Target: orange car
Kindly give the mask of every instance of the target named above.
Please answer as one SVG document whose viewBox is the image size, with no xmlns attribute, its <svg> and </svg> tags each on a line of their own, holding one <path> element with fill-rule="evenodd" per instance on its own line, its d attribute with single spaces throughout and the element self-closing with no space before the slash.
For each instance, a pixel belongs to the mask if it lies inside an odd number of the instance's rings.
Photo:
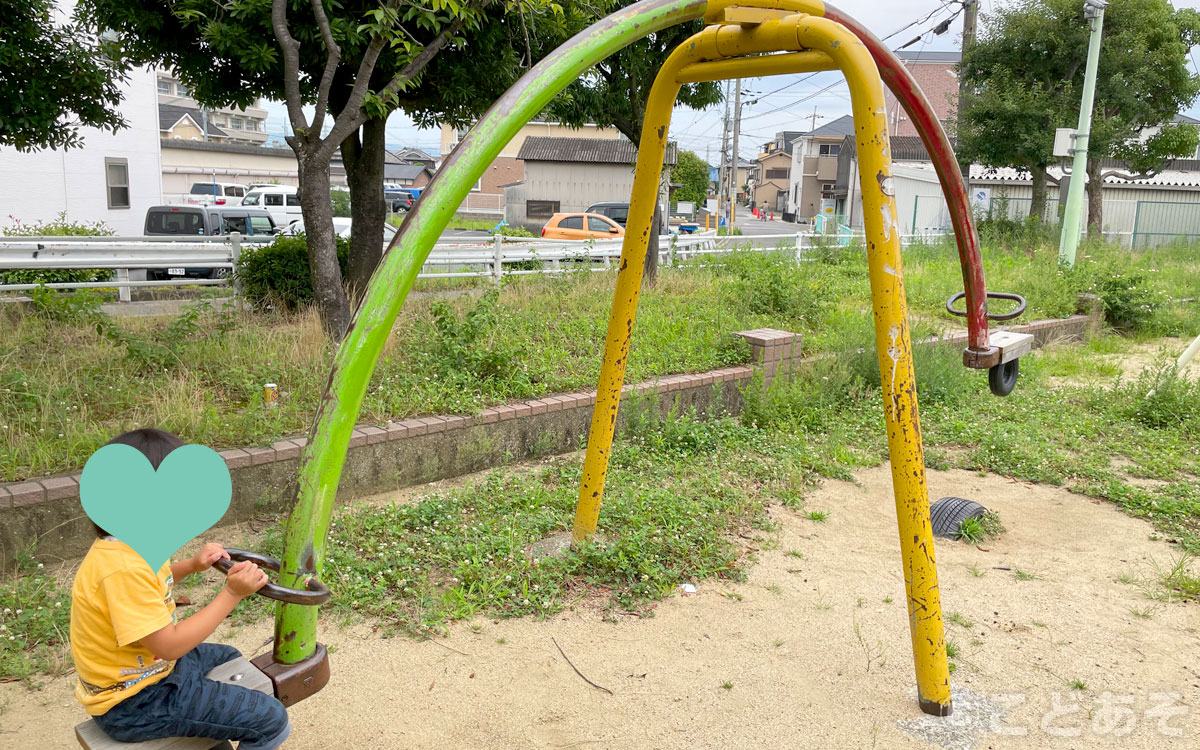
<svg viewBox="0 0 1200 750">
<path fill-rule="evenodd" d="M 605 216 L 588 213 L 555 213 L 542 229 L 541 234 L 543 238 L 568 240 L 609 239 L 623 237 L 625 232 L 622 227 Z"/>
</svg>

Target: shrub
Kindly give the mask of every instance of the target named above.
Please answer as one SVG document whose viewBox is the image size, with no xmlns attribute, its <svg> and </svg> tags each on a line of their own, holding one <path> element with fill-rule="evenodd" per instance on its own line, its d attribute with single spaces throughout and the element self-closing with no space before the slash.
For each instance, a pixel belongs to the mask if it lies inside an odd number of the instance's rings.
<svg viewBox="0 0 1200 750">
<path fill-rule="evenodd" d="M 494 231 L 494 234 L 498 234 L 503 236 L 520 237 L 530 237 L 534 236 L 531 231 L 522 226 L 515 225 L 503 224 Z"/>
<path fill-rule="evenodd" d="M 1165 296 L 1150 285 L 1142 271 L 1129 268 L 1127 264 L 1119 268 L 1114 262 L 1098 266 L 1095 278 L 1089 290 L 1099 296 L 1103 303 L 1106 321 L 1114 328 L 1125 331 L 1138 331 L 1147 327 L 1154 319 L 1158 310 L 1166 301 Z"/>
<path fill-rule="evenodd" d="M 1190 423 L 1200 426 L 1200 382 L 1191 381 L 1178 374 L 1174 362 L 1169 361 L 1146 369 L 1134 380 L 1115 389 L 1112 396 L 1119 412 L 1149 427 L 1160 428 L 1176 427 Z"/>
<path fill-rule="evenodd" d="M 349 191 L 335 188 L 331 191 L 331 195 L 333 207 L 333 217 L 351 217 L 351 201 Z"/>
<path fill-rule="evenodd" d="M 489 335 L 495 327 L 498 319 L 496 311 L 498 291 L 494 288 L 488 290 L 466 314 L 461 320 L 449 305 L 440 301 L 433 304 L 431 308 L 434 318 L 438 363 L 442 377 L 453 378 L 469 375 L 481 380 L 510 378 L 521 369 L 516 367 L 516 350 L 510 345 L 489 341 Z"/>
<path fill-rule="evenodd" d="M 236 274 L 246 298 L 257 304 L 272 303 L 277 304 L 288 310 L 295 310 L 312 302 L 313 294 L 308 259 L 308 247 L 303 234 L 295 236 L 277 236 L 272 243 L 259 246 L 243 246 Z M 349 254 L 349 240 L 338 235 L 336 239 L 339 264 L 344 274 Z"/>
<path fill-rule="evenodd" d="M 83 223 L 67 221 L 65 212 L 60 212 L 54 220 L 47 222 L 25 223 L 9 215 L 14 225 L 0 229 L 0 234 L 11 237 L 64 236 L 111 236 L 116 233 L 102 222 Z M 0 270 L 0 284 L 75 283 L 105 281 L 111 279 L 113 271 L 107 269 L 18 269 L 14 270 Z"/>
</svg>

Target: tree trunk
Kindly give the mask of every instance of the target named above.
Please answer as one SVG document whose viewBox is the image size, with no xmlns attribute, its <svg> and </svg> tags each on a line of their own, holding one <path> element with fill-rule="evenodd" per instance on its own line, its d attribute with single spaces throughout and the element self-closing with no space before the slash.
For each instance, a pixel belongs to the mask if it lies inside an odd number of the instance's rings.
<svg viewBox="0 0 1200 750">
<path fill-rule="evenodd" d="M 329 163 L 310 163 L 308 154 L 299 153 L 300 199 L 306 237 L 313 293 L 324 328 L 334 341 L 340 342 L 348 329 L 351 317 L 349 301 L 344 288 L 336 251 L 330 195 Z"/>
<path fill-rule="evenodd" d="M 1102 236 L 1103 218 L 1103 192 L 1102 169 L 1101 160 L 1097 157 L 1089 156 L 1087 168 L 1088 181 L 1087 185 L 1088 207 L 1088 238 Z"/>
<path fill-rule="evenodd" d="M 1036 165 L 1031 168 L 1032 182 L 1032 200 L 1030 212 L 1030 216 L 1035 218 L 1040 222 L 1044 222 L 1045 218 L 1047 186 L 1047 173 L 1046 168 L 1040 165 Z"/>
<path fill-rule="evenodd" d="M 656 283 L 659 264 L 659 239 L 662 223 L 662 214 L 656 195 L 655 200 L 655 206 L 643 269 L 643 286 L 653 287 Z"/>
<path fill-rule="evenodd" d="M 346 274 L 346 284 L 350 298 L 356 303 L 365 292 L 371 276 L 381 259 L 387 211 L 384 199 L 385 121 L 380 119 L 369 119 L 361 129 L 361 139 L 357 133 L 346 140 L 340 147 L 346 169 L 351 201 L 351 242 Z"/>
</svg>

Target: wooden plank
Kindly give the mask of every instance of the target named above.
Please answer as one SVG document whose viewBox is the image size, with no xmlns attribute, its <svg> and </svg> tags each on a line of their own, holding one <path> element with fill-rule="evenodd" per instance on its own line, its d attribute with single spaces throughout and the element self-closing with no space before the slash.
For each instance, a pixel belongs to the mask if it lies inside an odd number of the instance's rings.
<svg viewBox="0 0 1200 750">
<path fill-rule="evenodd" d="M 124 743 L 116 741 L 107 736 L 94 721 L 89 720 L 76 726 L 76 736 L 83 750 L 210 750 L 225 741 L 204 738 L 168 738 L 136 743 Z M 269 694 L 274 693 L 270 679 L 243 656 L 212 669 L 207 676 L 211 679 L 237 685 Z"/>
<path fill-rule="evenodd" d="M 1020 333 L 1009 331 L 997 331 L 989 335 L 988 344 L 1000 348 L 1001 354 L 1000 363 L 1007 363 L 1031 352 L 1035 338 L 1033 334 Z"/>
</svg>

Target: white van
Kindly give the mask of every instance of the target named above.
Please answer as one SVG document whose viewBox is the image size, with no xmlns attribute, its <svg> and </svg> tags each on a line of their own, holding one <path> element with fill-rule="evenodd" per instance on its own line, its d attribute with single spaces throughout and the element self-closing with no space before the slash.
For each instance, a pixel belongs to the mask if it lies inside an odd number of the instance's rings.
<svg viewBox="0 0 1200 750">
<path fill-rule="evenodd" d="M 233 206 L 239 205 L 249 189 L 246 185 L 238 183 L 223 183 L 211 182 L 198 182 L 193 184 L 186 199 L 187 204 L 198 205 L 210 205 Z"/>
<path fill-rule="evenodd" d="M 302 214 L 296 186 L 283 185 L 271 185 L 251 189 L 242 199 L 241 206 L 264 208 L 271 214 L 277 226 L 286 227 L 301 218 Z"/>
</svg>

